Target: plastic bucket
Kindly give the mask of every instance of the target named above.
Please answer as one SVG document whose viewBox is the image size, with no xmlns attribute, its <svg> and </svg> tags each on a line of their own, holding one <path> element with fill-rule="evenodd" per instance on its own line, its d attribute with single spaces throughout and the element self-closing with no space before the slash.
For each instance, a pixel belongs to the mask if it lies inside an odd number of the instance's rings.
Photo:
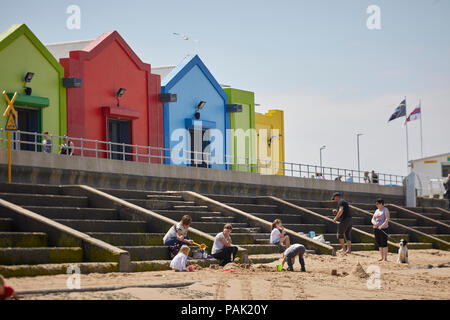
<svg viewBox="0 0 450 320">
<path fill-rule="evenodd" d="M 281 265 L 277 265 L 277 271 L 282 271 L 283 270 L 283 266 Z"/>
</svg>

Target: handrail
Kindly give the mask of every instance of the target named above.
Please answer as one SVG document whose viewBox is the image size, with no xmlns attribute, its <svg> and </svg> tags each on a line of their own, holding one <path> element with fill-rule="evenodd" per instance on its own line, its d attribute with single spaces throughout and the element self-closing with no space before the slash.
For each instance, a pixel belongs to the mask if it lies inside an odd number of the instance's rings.
<svg viewBox="0 0 450 320">
<path fill-rule="evenodd" d="M 318 166 L 298 163 L 275 161 L 268 159 L 241 157 L 213 152 L 213 153 L 198 151 L 172 149 L 152 146 L 144 146 L 83 138 L 69 137 L 69 140 L 73 142 L 73 155 L 84 157 L 104 158 L 127 161 L 154 163 L 192 167 L 202 167 L 218 169 L 229 169 L 235 166 L 236 171 L 255 172 L 264 175 L 279 175 L 308 178 L 313 174 L 322 173 L 329 181 L 342 176 L 345 180 L 350 173 L 353 179 L 352 183 L 363 183 L 364 171 L 350 169 Z M 17 150 L 40 151 L 46 152 L 45 148 L 50 148 L 51 153 L 61 149 L 64 137 L 50 134 L 46 135 L 35 132 L 17 131 L 12 134 L 12 147 Z M 391 174 L 379 173 L 379 185 L 403 185 L 403 176 Z M 7 140 L 5 136 L 6 130 L 0 127 L 0 148 L 5 150 Z M 44 135 L 52 141 L 50 145 L 44 144 Z"/>
</svg>

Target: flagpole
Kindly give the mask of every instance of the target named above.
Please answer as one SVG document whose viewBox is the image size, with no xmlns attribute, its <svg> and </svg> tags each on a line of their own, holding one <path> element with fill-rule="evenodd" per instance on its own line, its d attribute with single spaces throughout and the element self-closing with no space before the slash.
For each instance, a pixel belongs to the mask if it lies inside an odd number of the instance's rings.
<svg viewBox="0 0 450 320">
<path fill-rule="evenodd" d="M 424 157 L 423 150 L 423 140 L 422 123 L 422 115 L 421 100 L 419 100 L 420 116 L 420 127 L 421 143 L 421 155 L 422 159 Z"/>
<path fill-rule="evenodd" d="M 407 172 L 409 172 L 409 147 L 408 130 L 408 122 L 407 120 L 405 125 L 406 131 L 406 142 L 407 158 Z M 406 95 L 405 97 L 405 109 L 406 115 L 408 114 L 407 112 Z"/>
</svg>

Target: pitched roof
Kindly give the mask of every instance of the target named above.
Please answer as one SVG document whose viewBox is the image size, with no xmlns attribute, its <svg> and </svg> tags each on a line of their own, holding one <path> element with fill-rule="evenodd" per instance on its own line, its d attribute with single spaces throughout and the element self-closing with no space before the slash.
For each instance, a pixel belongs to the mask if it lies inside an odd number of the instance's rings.
<svg viewBox="0 0 450 320">
<path fill-rule="evenodd" d="M 23 35 L 29 40 L 49 63 L 51 65 L 61 74 L 64 75 L 64 70 L 57 60 L 52 54 L 44 45 L 25 24 L 14 24 L 7 30 L 0 35 L 0 51 L 2 50 L 18 38 Z"/>
<path fill-rule="evenodd" d="M 227 104 L 228 97 L 220 85 L 210 72 L 198 55 L 187 55 L 180 64 L 177 65 L 162 81 L 161 85 L 163 92 L 167 92 L 180 80 L 195 66 L 198 66 L 202 72 L 219 94 Z"/>
<path fill-rule="evenodd" d="M 150 64 L 144 63 L 136 54 L 127 43 L 120 35 L 117 31 L 109 31 L 104 33 L 96 39 L 90 42 L 86 47 L 81 50 L 70 51 L 69 57 L 73 59 L 84 60 L 91 60 L 99 54 L 112 42 L 117 42 L 127 54 L 129 57 L 136 65 L 139 69 L 144 70 L 150 72 L 151 67 Z"/>
</svg>

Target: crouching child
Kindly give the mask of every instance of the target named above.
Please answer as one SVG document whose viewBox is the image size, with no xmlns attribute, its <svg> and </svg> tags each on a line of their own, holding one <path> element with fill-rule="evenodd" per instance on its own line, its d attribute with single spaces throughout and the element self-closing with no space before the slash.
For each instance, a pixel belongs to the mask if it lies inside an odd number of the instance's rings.
<svg viewBox="0 0 450 320">
<path fill-rule="evenodd" d="M 190 251 L 190 249 L 187 245 L 183 245 L 180 249 L 178 254 L 174 257 L 170 264 L 170 266 L 175 272 L 187 271 L 186 265 L 189 263 L 187 259 Z"/>
<path fill-rule="evenodd" d="M 294 244 L 287 248 L 283 254 L 283 259 L 282 264 L 283 268 L 286 261 L 288 265 L 288 271 L 294 271 L 293 266 L 293 265 L 295 261 L 295 258 L 298 254 L 299 258 L 299 262 L 301 266 L 301 270 L 302 272 L 306 272 L 304 259 L 303 256 L 306 251 L 306 249 L 303 245 L 299 244 Z"/>
</svg>

